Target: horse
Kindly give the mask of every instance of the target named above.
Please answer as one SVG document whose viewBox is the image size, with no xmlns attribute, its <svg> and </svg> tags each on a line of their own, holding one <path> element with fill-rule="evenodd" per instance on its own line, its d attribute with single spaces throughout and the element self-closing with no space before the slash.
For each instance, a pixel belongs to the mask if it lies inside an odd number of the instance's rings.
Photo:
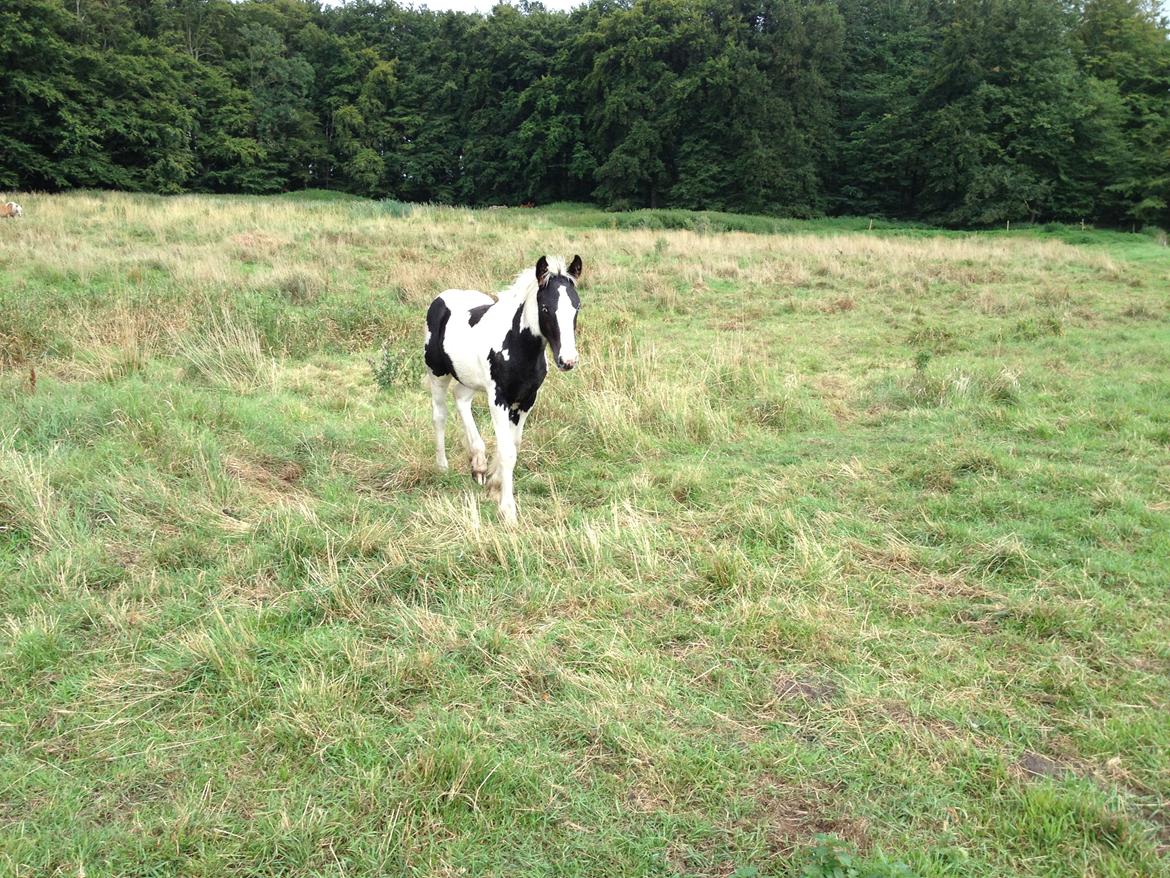
<svg viewBox="0 0 1170 878">
<path fill-rule="evenodd" d="M 576 254 L 567 267 L 562 259 L 541 256 L 534 267 L 521 271 L 512 285 L 493 298 L 480 291 L 447 289 L 430 303 L 426 319 L 424 385 L 430 390 L 436 441 L 436 466 L 441 472 L 448 469 L 445 444 L 448 387 L 452 391 L 464 431 L 472 478 L 486 487 L 490 498 L 498 501 L 499 515 L 508 526 L 517 523 L 517 514 L 513 491 L 513 472 L 526 421 L 547 374 L 546 345 L 551 349 L 553 362 L 560 371 L 571 371 L 579 362 L 575 333 L 580 301 L 576 286 L 582 271 L 582 259 Z M 472 416 L 472 399 L 477 392 L 486 393 L 498 448 L 489 468 L 484 442 Z"/>
</svg>

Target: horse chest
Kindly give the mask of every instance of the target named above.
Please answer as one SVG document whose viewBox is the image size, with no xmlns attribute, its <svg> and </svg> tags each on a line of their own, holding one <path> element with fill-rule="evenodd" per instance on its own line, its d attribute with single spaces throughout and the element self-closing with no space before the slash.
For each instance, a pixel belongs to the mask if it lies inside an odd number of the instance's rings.
<svg viewBox="0 0 1170 878">
<path fill-rule="evenodd" d="M 492 349 L 488 355 L 489 370 L 494 390 L 493 403 L 508 410 L 510 421 L 518 423 L 521 412 L 528 412 L 534 404 L 539 390 L 547 374 L 543 340 L 526 330 L 517 331 L 513 330 L 507 334 L 499 350 Z"/>
</svg>

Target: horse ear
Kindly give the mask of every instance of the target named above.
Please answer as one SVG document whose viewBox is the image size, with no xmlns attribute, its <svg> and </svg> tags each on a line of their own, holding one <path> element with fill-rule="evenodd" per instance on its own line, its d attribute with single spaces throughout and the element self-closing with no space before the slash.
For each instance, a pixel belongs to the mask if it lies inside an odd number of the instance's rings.
<svg viewBox="0 0 1170 878">
<path fill-rule="evenodd" d="M 575 255 L 567 270 L 569 274 L 575 281 L 580 279 L 583 267 L 582 261 L 580 255 Z"/>
<path fill-rule="evenodd" d="M 546 256 L 541 256 L 536 264 L 535 272 L 538 284 L 543 284 L 548 273 L 548 264 Z"/>
</svg>

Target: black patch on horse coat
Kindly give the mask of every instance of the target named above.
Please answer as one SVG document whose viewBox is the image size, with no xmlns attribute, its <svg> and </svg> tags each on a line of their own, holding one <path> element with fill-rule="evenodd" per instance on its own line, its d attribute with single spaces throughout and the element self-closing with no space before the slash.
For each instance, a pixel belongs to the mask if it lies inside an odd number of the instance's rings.
<svg viewBox="0 0 1170 878">
<path fill-rule="evenodd" d="M 494 404 L 507 409 L 509 418 L 514 425 L 519 422 L 521 412 L 528 412 L 535 403 L 538 392 L 547 374 L 547 366 L 544 354 L 545 340 L 526 328 L 520 329 L 523 304 L 516 311 L 511 328 L 506 335 L 499 351 L 492 349 L 488 356 L 490 375 L 495 387 Z M 504 351 L 509 355 L 505 360 Z"/>
<path fill-rule="evenodd" d="M 469 326 L 475 326 L 480 320 L 492 305 L 490 304 L 486 304 L 469 309 Z"/>
<path fill-rule="evenodd" d="M 435 376 L 455 375 L 453 364 L 443 345 L 445 329 L 451 315 L 450 307 L 440 298 L 435 298 L 427 311 L 427 327 L 431 335 L 424 348 L 424 357 L 426 365 Z"/>
</svg>

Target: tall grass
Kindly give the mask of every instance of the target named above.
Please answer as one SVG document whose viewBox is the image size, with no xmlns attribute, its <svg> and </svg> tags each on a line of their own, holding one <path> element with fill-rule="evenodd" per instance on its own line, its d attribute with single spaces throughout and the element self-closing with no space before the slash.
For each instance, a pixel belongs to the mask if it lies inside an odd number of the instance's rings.
<svg viewBox="0 0 1170 878">
<path fill-rule="evenodd" d="M 242 323 L 229 312 L 224 311 L 217 315 L 202 330 L 177 337 L 174 342 L 177 358 L 185 367 L 186 374 L 197 379 L 220 385 L 239 394 L 251 393 L 261 389 L 273 389 L 276 376 L 276 364 L 265 352 L 259 335 L 252 327 Z"/>
<path fill-rule="evenodd" d="M 1165 875 L 1168 758 L 1165 558 L 1170 554 L 1166 467 L 1170 403 L 1165 249 L 1153 238 L 1064 229 L 964 235 L 846 220 L 803 222 L 689 213 L 606 214 L 577 207 L 476 211 L 332 197 L 152 197 L 99 193 L 20 197 L 27 215 L 0 233 L 0 767 L 0 875 L 894 875 L 949 876 Z M 542 252 L 584 255 L 579 370 L 550 375 L 527 427 L 516 479 L 521 528 L 506 530 L 456 454 L 449 473 L 434 472 L 429 398 L 418 386 L 425 305 L 443 287 L 498 289 Z"/>
</svg>

